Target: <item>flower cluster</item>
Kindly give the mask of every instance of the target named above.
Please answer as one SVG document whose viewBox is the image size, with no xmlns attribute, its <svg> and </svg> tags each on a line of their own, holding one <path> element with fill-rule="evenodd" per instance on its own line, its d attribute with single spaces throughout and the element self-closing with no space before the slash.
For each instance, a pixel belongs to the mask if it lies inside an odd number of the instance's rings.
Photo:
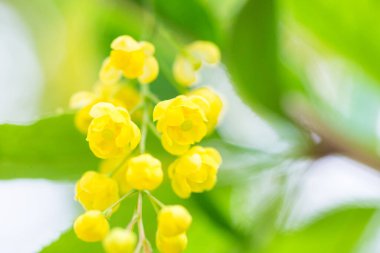
<svg viewBox="0 0 380 253">
<path fill-rule="evenodd" d="M 161 186 L 164 179 L 164 169 L 156 154 L 149 154 L 146 149 L 146 143 L 148 127 L 161 142 L 163 148 L 172 155 L 178 156 L 170 165 L 167 172 L 174 192 L 181 198 L 188 198 L 191 194 L 211 190 L 216 184 L 218 171 L 222 161 L 219 152 L 213 148 L 199 146 L 200 142 L 216 128 L 224 103 L 212 89 L 206 87 L 194 89 L 169 100 L 161 101 L 150 91 L 148 84 L 156 80 L 159 70 L 158 62 L 154 56 L 155 46 L 147 41 L 137 41 L 129 36 L 121 36 L 112 41 L 110 55 L 105 59 L 99 73 L 99 80 L 93 91 L 84 91 L 74 94 L 70 102 L 71 108 L 76 109 L 75 124 L 82 133 L 86 134 L 89 147 L 93 154 L 102 160 L 98 171 L 86 171 L 76 184 L 75 198 L 86 211 L 74 222 L 74 230 L 78 238 L 87 242 L 102 242 L 104 250 L 108 253 L 152 252 L 151 245 L 145 235 L 142 215 L 143 197 L 147 197 L 157 212 L 156 248 L 162 253 L 179 253 L 185 250 L 188 242 L 186 233 L 192 223 L 192 217 L 185 207 L 178 205 L 165 205 L 150 193 Z M 188 87 L 196 82 L 199 70 L 202 64 L 217 64 L 220 59 L 220 52 L 212 42 L 198 41 L 187 46 L 178 55 L 173 66 L 173 74 L 178 83 Z M 117 211 L 122 201 L 134 194 L 138 194 L 137 205 L 133 216 L 126 228 L 116 227 L 111 229 L 108 220 Z M 134 232 L 138 229 L 138 237 Z"/>
</svg>

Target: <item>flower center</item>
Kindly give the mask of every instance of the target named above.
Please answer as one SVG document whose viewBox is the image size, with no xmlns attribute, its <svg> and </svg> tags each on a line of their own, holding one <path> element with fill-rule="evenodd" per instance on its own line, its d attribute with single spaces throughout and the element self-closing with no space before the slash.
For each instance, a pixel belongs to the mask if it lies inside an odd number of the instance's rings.
<svg viewBox="0 0 380 253">
<path fill-rule="evenodd" d="M 184 121 L 181 125 L 181 129 L 184 131 L 188 131 L 192 129 L 193 125 L 192 121 L 191 120 L 188 120 Z"/>
<path fill-rule="evenodd" d="M 113 131 L 110 129 L 105 129 L 104 131 L 103 129 L 102 135 L 104 139 L 110 140 L 114 139 L 114 131 Z"/>
</svg>

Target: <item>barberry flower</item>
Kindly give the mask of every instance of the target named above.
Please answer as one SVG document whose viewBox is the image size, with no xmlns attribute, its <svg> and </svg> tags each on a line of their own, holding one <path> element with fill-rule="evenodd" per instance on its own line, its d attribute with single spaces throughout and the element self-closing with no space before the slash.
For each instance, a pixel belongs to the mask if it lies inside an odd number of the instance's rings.
<svg viewBox="0 0 380 253">
<path fill-rule="evenodd" d="M 193 191 L 198 193 L 212 189 L 216 183 L 218 169 L 222 161 L 221 157 L 218 151 L 212 148 L 205 148 L 198 146 L 192 148 L 182 156 L 173 162 L 169 167 L 169 174 L 174 192 L 181 198 L 188 198 Z"/>
<path fill-rule="evenodd" d="M 134 109 L 141 101 L 141 97 L 139 93 L 130 85 L 118 83 L 112 84 L 106 84 L 102 83 L 96 85 L 93 92 L 83 91 L 78 92 L 74 94 L 71 98 L 70 103 L 70 108 L 78 110 L 75 116 L 75 124 L 78 130 L 83 133 L 86 134 L 90 123 L 92 120 L 90 113 L 91 108 L 97 103 L 102 102 L 109 102 L 116 106 L 121 106 L 128 110 L 128 111 Z M 136 114 L 132 116 L 140 116 L 138 117 L 134 117 L 134 119 L 138 119 L 141 115 Z"/>
<path fill-rule="evenodd" d="M 122 164 L 124 160 L 124 158 L 114 158 L 112 159 L 107 159 L 102 161 L 99 168 L 101 173 L 104 174 L 108 174 L 112 173 L 112 179 L 114 179 L 117 183 L 119 187 L 119 191 L 121 195 L 128 193 L 133 188 L 127 183 L 125 175 L 127 170 L 127 163 Z M 114 172 L 115 168 L 116 169 L 118 170 Z"/>
<path fill-rule="evenodd" d="M 166 237 L 157 232 L 156 237 L 156 245 L 160 252 L 163 253 L 180 253 L 184 251 L 186 249 L 188 241 L 187 237 L 185 233 L 177 235 L 177 236 L 170 237 Z"/>
<path fill-rule="evenodd" d="M 89 242 L 94 242 L 103 240 L 109 231 L 109 224 L 107 220 L 103 214 L 100 211 L 92 210 L 86 212 L 77 218 L 74 223 L 74 231 L 78 238 L 84 241 Z"/>
<path fill-rule="evenodd" d="M 132 253 L 134 250 L 136 245 L 137 239 L 136 235 L 131 231 L 126 229 L 120 228 L 113 228 L 103 241 L 103 249 L 104 247 L 106 253 Z"/>
<path fill-rule="evenodd" d="M 164 206 L 160 211 L 158 215 L 158 230 L 160 234 L 166 237 L 170 237 L 179 235 L 186 232 L 190 226 L 192 221 L 192 218 L 190 214 L 183 206 L 179 205 L 174 205 L 170 206 Z"/>
<path fill-rule="evenodd" d="M 185 47 L 181 53 L 176 57 L 173 67 L 173 74 L 176 81 L 180 84 L 186 86 L 190 86 L 196 82 L 198 78 L 197 76 L 199 70 L 204 63 L 211 64 L 215 64 L 219 63 L 220 59 L 220 52 L 218 48 L 214 43 L 206 41 L 195 41 Z"/>
<path fill-rule="evenodd" d="M 121 73 L 127 78 L 132 79 L 138 78 L 142 84 L 149 83 L 155 80 L 158 74 L 158 64 L 154 56 L 155 47 L 150 43 L 144 41 L 138 42 L 130 36 L 125 35 L 117 37 L 111 44 L 112 50 L 109 59 L 106 59 L 101 69 L 99 76 L 102 81 L 108 83 L 116 82 L 119 80 Z"/>
<path fill-rule="evenodd" d="M 199 88 L 192 91 L 187 95 L 190 96 L 200 96 L 206 100 L 209 104 L 210 105 L 204 108 L 207 119 L 208 133 L 211 133 L 214 129 L 218 122 L 221 111 L 223 107 L 223 103 L 219 96 L 213 91 L 209 88 L 203 87 L 204 88 Z"/>
<path fill-rule="evenodd" d="M 101 102 L 94 105 L 90 111 L 90 114 L 93 118 L 89 126 L 87 137 L 91 151 L 98 157 L 104 159 L 119 157 L 127 154 L 137 146 L 141 138 L 141 134 L 139 129 L 131 120 L 128 111 L 124 108 L 120 107 L 116 107 L 110 103 Z"/>
<path fill-rule="evenodd" d="M 126 179 L 129 185 L 133 188 L 139 190 L 153 190 L 157 188 L 162 182 L 163 178 L 163 174 L 161 165 L 160 161 L 149 154 L 144 154 L 131 158 L 128 162 L 128 168 L 126 174 Z"/>
<path fill-rule="evenodd" d="M 205 114 L 205 109 L 209 106 L 208 102 L 200 96 L 191 96 L 189 97 L 182 95 L 175 98 L 158 103 L 154 108 L 153 117 L 154 121 L 157 121 L 157 129 L 159 133 L 162 133 L 162 145 L 170 154 L 179 155 L 184 153 L 189 149 L 191 145 L 200 141 L 207 134 L 207 118 Z"/>
<path fill-rule="evenodd" d="M 76 184 L 76 188 L 75 199 L 87 210 L 99 210 L 103 211 L 114 203 L 119 199 L 119 193 L 118 186 L 115 180 L 112 179 L 105 175 L 98 173 L 94 171 L 86 171 L 80 179 Z M 113 210 L 114 212 L 117 208 L 117 205 Z"/>
</svg>

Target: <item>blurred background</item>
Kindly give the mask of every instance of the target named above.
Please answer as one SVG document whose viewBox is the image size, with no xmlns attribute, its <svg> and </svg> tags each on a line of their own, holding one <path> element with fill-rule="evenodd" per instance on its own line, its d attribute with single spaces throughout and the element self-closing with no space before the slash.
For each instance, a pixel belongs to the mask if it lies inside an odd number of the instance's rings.
<svg viewBox="0 0 380 253">
<path fill-rule="evenodd" d="M 72 252 L 102 252 L 100 245 L 80 243 L 70 230 L 73 220 L 83 211 L 73 199 L 75 182 L 85 170 L 93 169 L 99 163 L 89 152 L 85 139 L 73 126 L 72 112 L 68 108 L 69 97 L 76 91 L 92 89 L 102 62 L 109 52 L 110 42 L 119 35 L 128 34 L 136 38 L 151 34 L 160 66 L 160 76 L 150 87 L 163 100 L 177 95 L 170 69 L 177 50 L 174 44 L 184 45 L 195 40 L 211 40 L 221 47 L 222 65 L 204 68 L 198 86 L 210 86 L 222 96 L 225 104 L 222 120 L 215 134 L 204 141 L 204 145 L 214 146 L 221 152 L 224 160 L 216 189 L 181 202 L 171 191 L 168 183 L 155 193 L 167 203 L 182 203 L 191 210 L 194 220 L 189 236 L 189 246 L 186 252 L 331 253 L 367 253 L 380 252 L 380 63 L 380 2 L 374 0 L 352 1 L 311 0 L 307 1 L 285 0 L 135 0 L 36 0 L 32 1 L 2 0 L 0 4 L 0 124 L 0 252 L 14 253 L 45 252 L 63 253 Z M 153 239 L 155 230 L 154 213 L 151 209 L 147 214 L 147 234 Z M 150 151 L 167 158 L 155 143 L 150 143 Z M 126 224 L 129 220 L 121 214 L 115 217 L 114 224 Z"/>
</svg>

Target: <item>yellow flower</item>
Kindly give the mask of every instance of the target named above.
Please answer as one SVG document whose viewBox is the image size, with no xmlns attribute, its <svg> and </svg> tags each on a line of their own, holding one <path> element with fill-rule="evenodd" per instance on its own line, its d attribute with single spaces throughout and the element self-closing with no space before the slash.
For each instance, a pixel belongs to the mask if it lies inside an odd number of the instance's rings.
<svg viewBox="0 0 380 253">
<path fill-rule="evenodd" d="M 179 205 L 174 205 L 172 206 L 166 206 L 161 209 L 158 215 L 158 230 L 160 234 L 166 237 L 170 237 L 179 235 L 186 232 L 191 224 L 192 218 L 190 214 L 183 206 Z"/>
<path fill-rule="evenodd" d="M 181 198 L 188 198 L 192 192 L 197 192 L 197 193 L 210 190 L 214 187 L 216 183 L 217 173 L 222 160 L 218 151 L 212 148 L 204 148 L 199 146 L 195 146 L 182 156 L 173 162 L 169 167 L 169 174 L 174 192 Z"/>
<path fill-rule="evenodd" d="M 180 253 L 184 251 L 187 246 L 188 241 L 185 233 L 175 236 L 171 237 L 167 237 L 163 236 L 158 232 L 157 231 L 156 238 L 156 245 L 158 249 L 161 253 Z"/>
<path fill-rule="evenodd" d="M 132 188 L 127 182 L 125 177 L 127 169 L 127 163 L 121 164 L 123 162 L 124 158 L 114 158 L 112 159 L 107 159 L 102 161 L 100 165 L 100 172 L 103 174 L 113 173 L 112 177 L 117 183 L 119 187 L 119 191 L 122 195 L 129 192 Z M 119 169 L 114 173 L 112 172 L 117 168 Z"/>
<path fill-rule="evenodd" d="M 200 96 L 209 102 L 209 106 L 204 108 L 206 117 L 207 117 L 208 122 L 207 123 L 208 129 L 208 133 L 211 133 L 214 129 L 218 122 L 221 111 L 223 107 L 223 103 L 219 96 L 213 91 L 209 88 L 203 87 L 204 88 L 199 88 L 192 91 L 187 95 L 192 96 Z"/>
<path fill-rule="evenodd" d="M 93 118 L 90 115 L 90 111 L 93 106 L 97 103 L 101 101 L 96 99 L 90 103 L 86 105 L 79 110 L 78 110 L 76 114 L 75 113 L 74 123 L 76 127 L 81 133 L 86 134 L 87 134 L 88 128 Z"/>
<path fill-rule="evenodd" d="M 137 239 L 135 234 L 131 231 L 121 228 L 113 228 L 103 241 L 103 246 L 105 250 L 106 253 L 132 253 L 134 250 L 136 245 Z"/>
<path fill-rule="evenodd" d="M 92 151 L 97 157 L 104 159 L 119 157 L 127 154 L 137 146 L 141 138 L 141 134 L 139 129 L 131 120 L 128 111 L 121 107 L 116 107 L 110 103 L 101 102 L 94 105 L 90 111 L 90 114 L 93 118 L 88 129 L 87 140 Z"/>
<path fill-rule="evenodd" d="M 198 73 L 199 70 L 204 63 L 211 64 L 215 64 L 219 63 L 220 59 L 220 52 L 218 48 L 214 43 L 206 41 L 195 41 L 185 47 L 183 51 L 176 57 L 173 67 L 173 74 L 176 81 L 180 84 L 186 86 L 190 86 L 196 82 Z"/>
<path fill-rule="evenodd" d="M 141 96 L 131 85 L 118 83 L 108 84 L 100 83 L 95 86 L 93 92 L 83 91 L 78 92 L 74 94 L 71 98 L 70 103 L 70 108 L 78 110 L 75 116 L 75 124 L 77 128 L 81 132 L 85 134 L 87 133 L 88 127 L 92 119 L 89 113 L 93 105 L 100 102 L 109 102 L 116 106 L 121 106 L 127 109 L 128 111 L 134 109 L 141 101 Z M 142 117 L 137 113 L 133 114 L 133 118 L 137 120 Z"/>
<path fill-rule="evenodd" d="M 207 132 L 207 119 L 204 111 L 209 105 L 206 100 L 199 96 L 193 96 L 189 97 L 182 95 L 178 96 L 178 97 L 158 103 L 154 109 L 153 116 L 154 121 L 157 121 L 157 128 L 158 132 L 162 133 L 162 146 L 170 153 L 176 155 L 182 154 L 188 150 L 192 144 L 200 142 Z"/>
<path fill-rule="evenodd" d="M 132 188 L 139 190 L 153 190 L 157 188 L 161 183 L 163 179 L 163 174 L 161 165 L 160 161 L 149 154 L 143 154 L 136 157 L 132 158 L 128 161 L 128 167 L 126 177 L 128 184 L 132 186 Z"/>
<path fill-rule="evenodd" d="M 75 220 L 74 227 L 74 231 L 78 238 L 84 241 L 89 242 L 94 242 L 102 240 L 108 234 L 109 230 L 109 224 L 107 220 L 103 214 L 100 211 L 92 210 L 86 212 L 80 216 Z"/>
<path fill-rule="evenodd" d="M 109 59 L 107 58 L 104 62 L 99 75 L 101 80 L 106 83 L 112 83 L 117 82 L 120 78 L 120 73 L 123 73 L 125 77 L 131 79 L 138 78 L 141 83 L 144 84 L 154 81 L 157 77 L 159 69 L 157 61 L 154 57 L 155 48 L 151 43 L 143 41 L 138 42 L 130 36 L 124 35 L 116 38 L 111 44 L 112 50 Z"/>
<path fill-rule="evenodd" d="M 85 172 L 76 185 L 76 190 L 75 199 L 80 202 L 83 207 L 87 210 L 104 210 L 110 206 L 114 203 L 119 199 L 119 195 L 118 186 L 115 180 L 110 178 L 105 175 L 98 173 L 94 171 Z M 114 211 L 118 208 L 116 206 L 113 211 Z"/>
</svg>

